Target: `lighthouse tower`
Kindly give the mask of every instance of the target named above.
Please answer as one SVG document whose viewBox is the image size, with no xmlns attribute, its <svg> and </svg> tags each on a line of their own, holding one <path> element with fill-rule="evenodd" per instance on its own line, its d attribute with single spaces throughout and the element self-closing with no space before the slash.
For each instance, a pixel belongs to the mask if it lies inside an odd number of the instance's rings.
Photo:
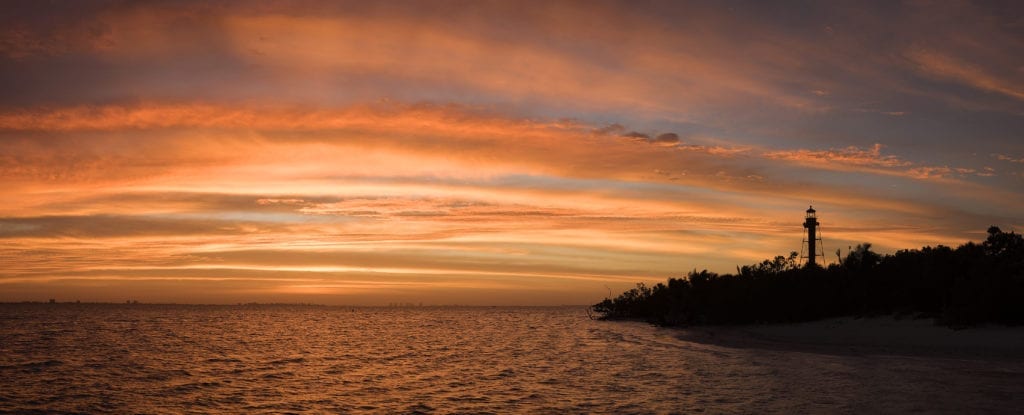
<svg viewBox="0 0 1024 415">
<path fill-rule="evenodd" d="M 808 266 L 816 264 L 817 257 L 821 256 L 824 263 L 824 252 L 818 252 L 817 248 L 821 245 L 821 238 L 817 231 L 819 224 L 816 216 L 816 212 L 811 205 L 806 212 L 805 221 L 803 225 L 807 230 L 807 236 L 803 243 L 802 248 L 806 247 L 807 256 L 801 256 L 801 259 L 806 258 Z"/>
</svg>

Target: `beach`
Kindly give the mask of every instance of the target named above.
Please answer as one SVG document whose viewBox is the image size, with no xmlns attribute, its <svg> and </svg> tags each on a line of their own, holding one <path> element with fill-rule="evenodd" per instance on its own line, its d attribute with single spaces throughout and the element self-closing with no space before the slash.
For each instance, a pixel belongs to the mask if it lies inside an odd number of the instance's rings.
<svg viewBox="0 0 1024 415">
<path fill-rule="evenodd" d="M 890 316 L 871 317 L 842 317 L 802 323 L 725 326 L 711 326 L 681 329 L 679 336 L 682 340 L 701 343 L 710 343 L 728 347 L 800 350 L 836 354 L 892 354 L 896 355 L 1004 359 L 1024 359 L 1024 327 L 1012 327 L 993 325 L 957 329 L 935 324 L 934 319 Z"/>
<path fill-rule="evenodd" d="M 676 337 L 704 353 L 717 355 L 721 360 L 744 366 L 758 378 L 760 399 L 747 406 L 729 408 L 739 413 L 762 411 L 780 413 L 1016 413 L 1024 402 L 1020 398 L 1024 385 L 1024 327 L 982 327 L 959 330 L 934 325 L 931 319 L 898 319 L 891 316 L 867 318 L 848 317 L 794 324 L 760 325 L 675 329 Z M 747 377 L 749 372 L 737 375 Z"/>
</svg>

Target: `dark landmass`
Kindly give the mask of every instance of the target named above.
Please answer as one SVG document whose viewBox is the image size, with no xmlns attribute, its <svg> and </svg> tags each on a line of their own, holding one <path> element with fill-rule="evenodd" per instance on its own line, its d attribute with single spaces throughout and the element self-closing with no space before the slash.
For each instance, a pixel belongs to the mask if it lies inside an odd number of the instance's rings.
<svg viewBox="0 0 1024 415">
<path fill-rule="evenodd" d="M 724 325 L 803 322 L 845 316 L 909 315 L 933 319 L 939 324 L 955 328 L 969 327 L 987 323 L 1018 325 L 1024 323 L 1024 239 L 1020 234 L 1003 232 L 994 226 L 989 228 L 987 239 L 980 243 L 968 242 L 956 248 L 941 246 L 899 251 L 891 255 L 880 255 L 872 251 L 869 243 L 858 245 L 841 262 L 824 268 L 815 265 L 797 266 L 796 253 L 737 268 L 737 273 L 720 275 L 712 272 L 692 270 L 687 276 L 651 286 L 640 284 L 615 298 L 607 298 L 591 308 L 603 319 L 639 319 L 665 326 Z"/>
</svg>

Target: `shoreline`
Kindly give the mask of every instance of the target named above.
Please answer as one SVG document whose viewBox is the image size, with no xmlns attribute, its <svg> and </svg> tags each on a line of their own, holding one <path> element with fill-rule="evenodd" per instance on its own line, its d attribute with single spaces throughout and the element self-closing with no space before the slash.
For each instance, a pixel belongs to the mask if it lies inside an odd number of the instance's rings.
<svg viewBox="0 0 1024 415">
<path fill-rule="evenodd" d="M 991 325 L 956 330 L 934 324 L 932 319 L 896 318 L 892 316 L 868 317 L 870 318 L 842 317 L 799 323 L 722 326 L 700 326 L 684 328 L 669 328 L 676 331 L 675 337 L 685 341 L 734 348 L 781 350 L 826 354 L 855 355 L 894 355 L 983 359 L 1024 359 L 1024 326 L 1015 327 Z"/>
</svg>

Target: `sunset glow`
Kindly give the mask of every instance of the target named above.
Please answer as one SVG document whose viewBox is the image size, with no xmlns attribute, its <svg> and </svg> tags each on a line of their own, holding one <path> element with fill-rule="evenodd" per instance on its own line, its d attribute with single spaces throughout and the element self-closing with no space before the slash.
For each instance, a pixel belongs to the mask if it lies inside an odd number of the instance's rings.
<svg viewBox="0 0 1024 415">
<path fill-rule="evenodd" d="M 968 3 L 894 3 L 866 11 L 856 3 L 809 3 L 798 13 L 760 2 L 525 2 L 264 2 L 229 3 L 72 2 L 56 6 L 21 2 L 0 18 L 0 183 L 7 194 L 0 208 L 0 301 L 47 300 L 182 302 L 186 303 L 303 302 L 334 304 L 588 304 L 633 285 L 682 275 L 695 268 L 722 272 L 801 249 L 803 212 L 812 203 L 818 212 L 827 263 L 856 243 L 871 242 L 879 252 L 982 239 L 989 225 L 1020 231 L 1024 226 L 1024 43 L 1019 19 Z"/>
</svg>

